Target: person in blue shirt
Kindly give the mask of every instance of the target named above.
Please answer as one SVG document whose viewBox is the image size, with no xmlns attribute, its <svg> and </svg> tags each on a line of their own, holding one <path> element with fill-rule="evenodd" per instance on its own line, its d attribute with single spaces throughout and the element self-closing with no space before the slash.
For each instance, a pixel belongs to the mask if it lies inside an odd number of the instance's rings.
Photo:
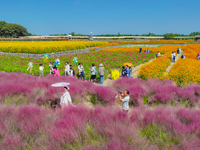
<svg viewBox="0 0 200 150">
<path fill-rule="evenodd" d="M 197 60 L 200 60 L 200 53 L 198 53 L 197 58 Z"/>
<path fill-rule="evenodd" d="M 149 53 L 149 49 L 148 50 L 147 48 L 146 53 Z"/>
<path fill-rule="evenodd" d="M 142 48 L 140 48 L 139 51 L 140 54 L 142 52 Z"/>
<path fill-rule="evenodd" d="M 128 78 L 130 76 L 130 72 L 129 67 L 130 66 L 126 65 L 126 71 Z"/>
</svg>

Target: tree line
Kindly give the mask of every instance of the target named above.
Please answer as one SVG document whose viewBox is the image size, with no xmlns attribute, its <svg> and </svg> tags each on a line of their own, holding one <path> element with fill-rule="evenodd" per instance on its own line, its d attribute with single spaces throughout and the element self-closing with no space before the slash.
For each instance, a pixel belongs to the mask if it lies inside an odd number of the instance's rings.
<svg viewBox="0 0 200 150">
<path fill-rule="evenodd" d="M 8 23 L 4 21 L 0 21 L 0 37 L 10 37 L 19 38 L 21 36 L 25 36 L 29 34 L 26 28 L 18 24 L 12 23 Z"/>
</svg>

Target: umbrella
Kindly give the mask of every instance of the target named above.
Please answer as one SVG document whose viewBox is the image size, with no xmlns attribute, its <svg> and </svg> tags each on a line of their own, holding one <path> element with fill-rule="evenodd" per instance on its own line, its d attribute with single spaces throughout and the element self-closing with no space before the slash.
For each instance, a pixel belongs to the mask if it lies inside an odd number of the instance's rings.
<svg viewBox="0 0 200 150">
<path fill-rule="evenodd" d="M 130 67 L 134 65 L 131 63 L 125 63 L 123 64 L 124 66 L 128 65 Z"/>
<path fill-rule="evenodd" d="M 55 83 L 50 86 L 54 87 L 62 87 L 70 85 L 70 83 L 66 82 L 57 82 L 59 83 Z"/>
</svg>

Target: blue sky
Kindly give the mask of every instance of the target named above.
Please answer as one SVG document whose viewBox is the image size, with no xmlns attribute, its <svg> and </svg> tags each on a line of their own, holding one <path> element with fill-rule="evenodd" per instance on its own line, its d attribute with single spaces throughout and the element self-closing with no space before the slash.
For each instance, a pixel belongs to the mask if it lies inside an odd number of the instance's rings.
<svg viewBox="0 0 200 150">
<path fill-rule="evenodd" d="M 42 35 L 69 33 L 71 32 L 87 34 L 91 31 L 95 34 L 117 34 L 118 32 L 121 34 L 148 34 L 149 32 L 157 34 L 174 33 L 178 33 L 189 34 L 194 31 L 200 31 L 200 0 L 0 0 L 0 20 L 3 21 L 20 24 L 27 28 L 30 33 Z"/>
</svg>

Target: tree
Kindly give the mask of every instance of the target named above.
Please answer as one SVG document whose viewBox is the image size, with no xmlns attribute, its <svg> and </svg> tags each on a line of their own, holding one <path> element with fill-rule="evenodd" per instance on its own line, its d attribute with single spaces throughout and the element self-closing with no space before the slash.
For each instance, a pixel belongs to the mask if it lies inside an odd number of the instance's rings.
<svg viewBox="0 0 200 150">
<path fill-rule="evenodd" d="M 24 27 L 18 24 L 8 23 L 7 23 L 4 21 L 0 21 L 0 36 L 7 37 L 15 37 L 17 38 L 21 36 L 26 36 L 28 33 L 27 29 Z"/>
<path fill-rule="evenodd" d="M 75 32 L 71 32 L 71 33 L 68 34 L 74 36 L 75 36 Z"/>
<path fill-rule="evenodd" d="M 165 35 L 164 33 L 164 38 L 168 40 L 170 39 L 174 39 L 175 35 L 172 33 L 166 33 Z"/>
</svg>

